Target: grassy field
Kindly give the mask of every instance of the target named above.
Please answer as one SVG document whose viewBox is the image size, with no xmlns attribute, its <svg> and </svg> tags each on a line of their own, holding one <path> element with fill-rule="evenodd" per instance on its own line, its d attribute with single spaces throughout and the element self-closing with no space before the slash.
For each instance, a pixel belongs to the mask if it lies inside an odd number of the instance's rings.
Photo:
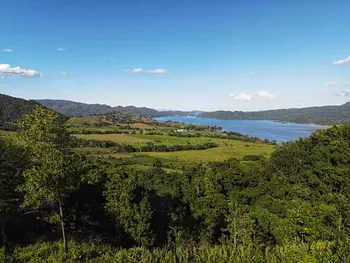
<svg viewBox="0 0 350 263">
<path fill-rule="evenodd" d="M 227 140 L 217 139 L 202 137 L 197 137 L 189 138 L 172 136 L 154 135 L 131 135 L 132 137 L 149 141 L 152 141 L 153 143 L 161 145 L 161 144 L 168 145 L 174 145 L 179 144 L 177 145 L 194 144 L 201 144 L 209 142 L 214 142 L 229 141 Z"/>
<path fill-rule="evenodd" d="M 119 143 L 130 144 L 135 144 L 146 143 L 150 141 L 150 140 L 139 138 L 127 135 L 121 134 L 76 134 L 73 136 L 87 140 L 94 140 L 111 141 Z"/>
<path fill-rule="evenodd" d="M 193 162 L 202 162 L 219 161 L 223 161 L 231 158 L 235 158 L 242 159 L 246 155 L 262 155 L 266 157 L 269 157 L 271 153 L 275 150 L 275 146 L 259 143 L 250 143 L 238 141 L 233 141 L 227 146 L 222 146 L 205 150 L 193 151 L 167 152 L 154 152 L 142 153 L 143 155 L 147 155 L 152 157 L 163 158 L 171 160 L 179 160 Z"/>
<path fill-rule="evenodd" d="M 91 125 L 99 123 L 99 121 L 97 121 L 97 119 L 92 116 L 84 116 L 82 117 L 72 117 L 67 121 L 67 125 L 71 125 L 75 126 L 80 125 Z"/>
<path fill-rule="evenodd" d="M 130 126 L 134 128 L 145 129 L 151 129 L 151 130 L 155 129 L 155 127 L 147 124 L 141 123 L 133 123 L 135 124 L 130 124 Z"/>
<path fill-rule="evenodd" d="M 198 144 L 202 144 L 210 142 L 215 142 L 219 144 L 231 144 L 232 141 L 228 140 L 212 138 L 200 137 L 188 138 L 172 136 L 154 135 L 139 135 L 117 134 L 74 134 L 73 136 L 84 139 L 89 140 L 94 140 L 111 141 L 119 143 L 135 145 L 136 144 L 141 144 L 151 142 L 157 145 L 175 145 Z"/>
<path fill-rule="evenodd" d="M 104 140 L 133 145 L 139 144 L 143 144 L 148 142 L 152 142 L 157 145 L 184 145 L 189 144 L 196 145 L 211 142 L 217 143 L 218 147 L 205 150 L 177 151 L 175 152 L 153 152 L 131 153 L 112 153 L 112 150 L 100 148 L 83 148 L 78 151 L 88 152 L 91 154 L 100 154 L 104 159 L 123 158 L 150 157 L 142 165 L 152 164 L 156 158 L 170 161 L 191 162 L 196 163 L 200 162 L 223 161 L 232 158 L 242 159 L 246 155 L 262 155 L 268 158 L 275 149 L 275 146 L 259 142 L 247 142 L 236 140 L 230 140 L 215 138 L 200 137 L 188 138 L 172 136 L 152 135 L 129 135 L 107 134 L 97 134 L 81 135 L 76 135 L 77 137 L 90 140 Z"/>
<path fill-rule="evenodd" d="M 149 124 L 145 124 L 137 122 L 129 124 L 125 123 L 101 127 L 96 127 L 94 124 L 98 123 L 97 119 L 92 116 L 86 117 L 74 117 L 69 120 L 67 125 L 71 125 L 70 131 L 88 130 L 94 132 L 102 132 L 114 130 L 121 132 L 125 132 L 126 134 L 72 134 L 72 136 L 87 140 L 113 141 L 113 142 L 137 146 L 146 144 L 151 142 L 156 145 L 164 145 L 168 146 L 177 145 L 199 145 L 211 142 L 216 143 L 218 147 L 202 150 L 181 151 L 169 152 L 149 152 L 127 153 L 114 153 L 112 148 L 92 148 L 90 147 L 76 148 L 76 151 L 84 153 L 94 159 L 96 158 L 118 163 L 122 165 L 134 165 L 140 168 L 149 167 L 154 167 L 156 160 L 160 161 L 168 168 L 181 169 L 184 163 L 193 163 L 217 161 L 223 161 L 232 158 L 242 159 L 246 155 L 262 155 L 268 158 L 275 149 L 275 145 L 268 144 L 260 142 L 248 142 L 237 140 L 229 140 L 222 138 L 208 138 L 218 132 L 212 132 L 207 130 L 198 132 L 197 131 L 187 132 L 190 134 L 200 134 L 202 137 L 190 137 L 192 138 L 172 136 L 166 135 L 170 132 L 173 132 L 177 126 L 187 128 L 182 124 L 172 123 L 167 126 L 162 126 Z M 155 130 L 165 135 L 150 135 L 140 134 L 141 130 L 137 130 L 137 134 L 128 134 L 130 132 L 136 132 L 131 129 L 125 131 L 126 125 L 135 128 L 142 129 L 144 134 L 148 130 Z M 16 136 L 16 133 L 0 131 L 0 136 Z M 218 133 L 220 137 L 223 133 Z"/>
</svg>

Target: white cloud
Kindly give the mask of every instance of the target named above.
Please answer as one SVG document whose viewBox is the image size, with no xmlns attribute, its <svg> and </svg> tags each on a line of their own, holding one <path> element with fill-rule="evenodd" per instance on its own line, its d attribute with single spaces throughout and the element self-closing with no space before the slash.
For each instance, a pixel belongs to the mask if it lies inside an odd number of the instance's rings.
<svg viewBox="0 0 350 263">
<path fill-rule="evenodd" d="M 272 100 L 277 98 L 277 96 L 273 94 L 268 93 L 267 91 L 261 90 L 256 93 L 257 96 L 269 99 L 273 99 Z"/>
<path fill-rule="evenodd" d="M 350 63 L 350 56 L 346 57 L 345 59 L 333 62 L 334 65 L 338 65 Z"/>
<path fill-rule="evenodd" d="M 3 76 L 1 76 L 0 79 L 3 80 L 6 78 Z"/>
<path fill-rule="evenodd" d="M 153 70 L 148 70 L 147 73 L 152 74 L 156 74 L 163 75 L 168 73 L 168 71 L 164 69 L 155 69 Z"/>
<path fill-rule="evenodd" d="M 344 97 L 346 97 L 350 96 L 350 89 L 346 90 L 345 90 L 339 93 L 333 95 Z"/>
<path fill-rule="evenodd" d="M 1 50 L 3 52 L 5 52 L 9 53 L 13 52 L 13 50 L 6 48 Z"/>
<path fill-rule="evenodd" d="M 62 71 L 60 74 L 63 76 L 68 76 L 73 74 L 70 72 Z"/>
<path fill-rule="evenodd" d="M 142 73 L 145 71 L 141 68 L 135 68 L 137 69 L 129 70 L 124 70 L 124 72 L 129 73 L 137 74 Z"/>
<path fill-rule="evenodd" d="M 136 68 L 132 70 L 125 70 L 123 71 L 127 73 L 138 74 L 142 73 L 151 74 L 156 74 L 161 75 L 168 74 L 168 71 L 164 69 L 145 70 L 144 70 L 141 68 Z"/>
<path fill-rule="evenodd" d="M 65 49 L 60 47 L 58 47 L 57 50 L 58 51 L 63 52 L 61 51 L 65 51 Z"/>
<path fill-rule="evenodd" d="M 337 81 L 335 82 L 326 82 L 325 85 L 326 87 L 339 86 L 350 86 L 350 81 Z"/>
<path fill-rule="evenodd" d="M 0 74 L 3 74 L 17 76 L 26 76 L 30 77 L 41 76 L 43 75 L 35 70 L 28 69 L 23 69 L 17 66 L 18 67 L 15 67 L 11 68 L 10 64 L 0 64 Z"/>
<path fill-rule="evenodd" d="M 261 90 L 254 93 L 250 93 L 230 94 L 228 95 L 230 96 L 237 100 L 246 101 L 244 102 L 249 102 L 256 98 L 257 97 L 261 97 L 261 98 L 273 100 L 277 98 L 277 96 L 273 94 L 268 93 L 267 91 Z"/>
<path fill-rule="evenodd" d="M 236 95 L 238 94 L 230 94 L 228 95 L 232 97 L 236 100 L 239 100 L 247 102 L 251 101 L 253 98 L 252 94 L 240 93 L 241 94 Z"/>
</svg>

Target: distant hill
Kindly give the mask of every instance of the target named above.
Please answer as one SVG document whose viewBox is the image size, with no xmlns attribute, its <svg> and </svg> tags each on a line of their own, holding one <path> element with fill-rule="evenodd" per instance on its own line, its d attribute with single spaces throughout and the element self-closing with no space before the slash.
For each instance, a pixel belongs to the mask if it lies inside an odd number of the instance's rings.
<svg viewBox="0 0 350 263">
<path fill-rule="evenodd" d="M 346 123 L 350 123 L 350 102 L 348 102 L 343 105 L 337 106 L 330 106 L 312 107 L 296 109 L 288 109 L 272 110 L 251 112 L 233 111 L 223 111 L 207 112 L 199 114 L 198 117 L 205 118 L 210 118 L 226 120 L 272 120 L 284 122 L 309 123 L 329 125 L 334 124 Z"/>
<path fill-rule="evenodd" d="M 9 96 L 2 94 L 0 94 L 0 129 L 3 130 L 12 130 L 16 129 L 14 123 L 19 119 L 22 114 L 25 114 L 31 112 L 37 104 L 36 102 L 30 101 Z"/>
<path fill-rule="evenodd" d="M 34 100 L 37 102 L 41 104 L 46 107 L 61 113 L 68 116 L 80 116 L 97 115 L 106 113 L 114 111 L 112 110 L 114 109 L 110 106 L 101 104 L 88 104 L 77 102 L 70 101 L 66 100 Z"/>
<path fill-rule="evenodd" d="M 16 128 L 15 124 L 17 120 L 22 116 L 20 115 L 31 113 L 35 107 L 38 103 L 34 101 L 30 101 L 22 99 L 9 96 L 8 95 L 0 94 L 0 129 L 3 130 L 15 130 Z M 63 114 L 61 118 L 64 118 Z"/>
<path fill-rule="evenodd" d="M 172 116 L 180 115 L 181 116 L 194 115 L 194 112 L 170 111 L 158 111 L 154 109 L 143 107 L 128 106 L 124 107 L 122 106 L 112 107 L 108 105 L 94 104 L 87 104 L 83 103 L 64 100 L 35 100 L 39 103 L 49 108 L 68 116 L 83 116 L 96 115 L 103 114 L 111 112 L 119 112 L 124 114 L 133 115 L 137 115 L 143 117 L 149 118 L 153 117 Z"/>
</svg>

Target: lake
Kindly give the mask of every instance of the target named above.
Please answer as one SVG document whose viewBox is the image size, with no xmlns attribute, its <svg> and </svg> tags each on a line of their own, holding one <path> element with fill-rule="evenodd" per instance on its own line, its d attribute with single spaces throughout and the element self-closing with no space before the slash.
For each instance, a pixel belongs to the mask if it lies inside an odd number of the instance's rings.
<svg viewBox="0 0 350 263">
<path fill-rule="evenodd" d="M 214 125 L 222 127 L 224 129 L 221 131 L 231 131 L 254 137 L 257 137 L 261 139 L 275 140 L 279 143 L 297 139 L 302 137 L 306 137 L 310 135 L 312 130 L 324 128 L 323 126 L 312 125 L 308 124 L 288 123 L 283 123 L 267 120 L 223 120 L 200 118 L 188 116 L 170 116 L 168 117 L 163 117 L 153 118 L 156 120 L 164 122 L 167 121 L 182 122 L 187 124 L 210 125 L 214 126 Z"/>
</svg>

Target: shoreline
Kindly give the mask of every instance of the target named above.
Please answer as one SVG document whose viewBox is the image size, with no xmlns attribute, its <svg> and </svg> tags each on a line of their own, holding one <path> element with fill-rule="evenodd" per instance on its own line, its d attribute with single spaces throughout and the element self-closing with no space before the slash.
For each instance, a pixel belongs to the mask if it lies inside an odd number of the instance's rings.
<svg viewBox="0 0 350 263">
<path fill-rule="evenodd" d="M 225 119 L 211 118 L 207 118 L 195 116 L 189 116 L 191 115 L 186 116 L 182 116 L 179 115 L 175 116 L 170 116 L 154 117 L 151 119 L 159 118 L 178 117 L 187 117 L 201 119 L 207 119 L 223 121 L 267 121 L 276 122 L 282 124 L 300 124 L 310 126 L 315 126 L 323 128 L 330 128 L 336 125 L 337 124 L 325 124 L 307 123 L 300 122 L 282 121 L 277 120 L 261 119 Z"/>
</svg>

